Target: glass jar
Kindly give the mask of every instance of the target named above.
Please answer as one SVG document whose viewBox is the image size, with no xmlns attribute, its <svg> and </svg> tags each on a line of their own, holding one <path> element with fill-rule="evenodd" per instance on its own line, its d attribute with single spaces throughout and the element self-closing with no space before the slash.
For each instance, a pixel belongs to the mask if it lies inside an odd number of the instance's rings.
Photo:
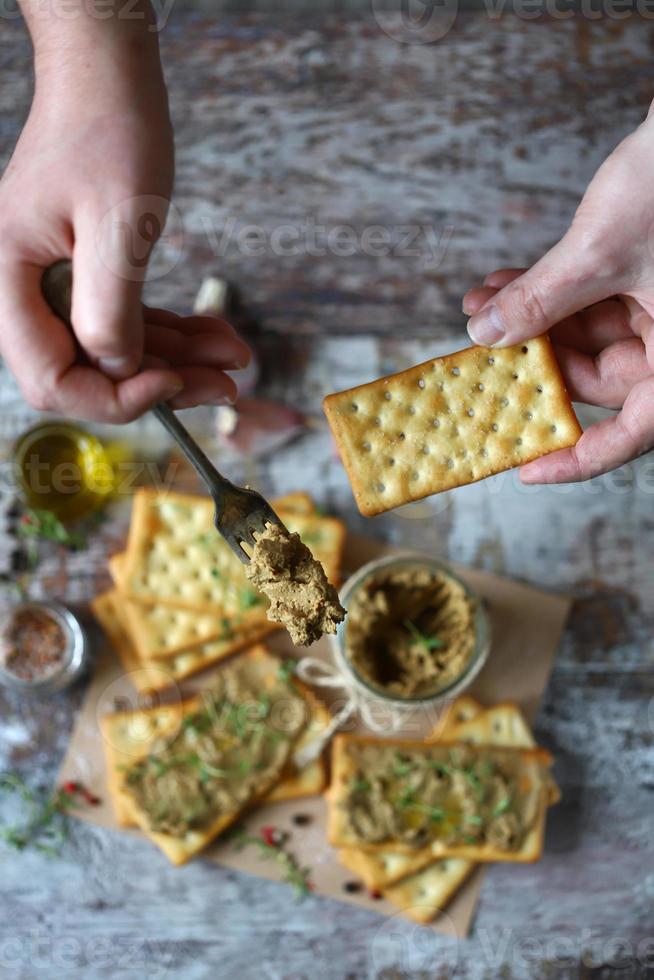
<svg viewBox="0 0 654 980">
<path fill-rule="evenodd" d="M 14 456 L 18 482 L 26 503 L 31 509 L 51 512 L 64 524 L 89 515 L 102 507 L 115 488 L 115 472 L 105 448 L 97 437 L 68 422 L 55 420 L 39 424 L 23 434 L 14 446 Z"/>
<path fill-rule="evenodd" d="M 459 674 L 445 686 L 432 691 L 425 695 L 403 697 L 388 693 L 361 675 L 351 661 L 347 651 L 346 638 L 348 619 L 339 625 L 336 635 L 329 638 L 337 670 L 348 678 L 348 682 L 356 689 L 359 695 L 372 702 L 382 702 L 399 711 L 415 709 L 416 705 L 437 706 L 451 700 L 467 689 L 483 667 L 489 655 L 491 640 L 490 623 L 482 600 L 455 574 L 444 563 L 422 556 L 408 553 L 374 560 L 362 567 L 345 582 L 340 591 L 341 604 L 348 610 L 356 593 L 368 579 L 386 570 L 416 568 L 438 573 L 459 585 L 473 604 L 473 620 L 475 638 L 473 650 Z"/>
<path fill-rule="evenodd" d="M 35 696 L 47 696 L 62 690 L 70 685 L 83 673 L 88 661 L 88 644 L 85 631 L 81 623 L 71 610 L 57 602 L 31 602 L 27 601 L 13 604 L 4 609 L 0 615 L 0 646 L 6 646 L 13 626 L 18 621 L 18 617 L 33 613 L 38 617 L 46 617 L 58 626 L 63 636 L 62 652 L 56 668 L 49 670 L 41 676 L 37 675 L 30 679 L 20 677 L 8 667 L 0 648 L 0 684 L 12 690 L 23 694 Z"/>
</svg>

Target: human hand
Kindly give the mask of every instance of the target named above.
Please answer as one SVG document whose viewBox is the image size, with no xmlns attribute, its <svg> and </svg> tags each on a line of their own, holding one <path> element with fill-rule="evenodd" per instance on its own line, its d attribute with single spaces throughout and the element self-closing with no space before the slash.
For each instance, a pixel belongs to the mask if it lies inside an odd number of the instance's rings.
<svg viewBox="0 0 654 980">
<path fill-rule="evenodd" d="M 37 84 L 29 117 L 0 185 L 0 232 L 4 246 L 0 258 L 0 351 L 15 375 L 27 400 L 37 408 L 95 421 L 126 422 L 140 415 L 156 401 L 169 399 L 174 407 L 234 401 L 235 383 L 223 372 L 245 366 L 250 352 L 228 324 L 214 317 L 179 317 L 165 311 L 144 309 L 141 304 L 141 291 L 150 251 L 164 225 L 173 177 L 173 143 L 166 96 L 155 40 L 143 30 L 126 38 L 123 32 L 137 30 L 128 22 L 75 22 L 78 46 L 71 47 L 71 25 L 65 21 L 66 38 L 56 35 L 61 25 L 34 21 L 29 23 L 35 42 Z M 43 269 L 65 256 L 73 259 L 72 321 L 75 339 L 44 302 L 40 286 Z M 86 357 L 80 364 L 75 338 Z"/>
<path fill-rule="evenodd" d="M 654 114 L 612 152 L 592 181 L 565 237 L 530 269 L 500 269 L 487 276 L 482 287 L 472 289 L 464 296 L 463 309 L 471 318 L 467 327 L 473 342 L 488 346 L 508 346 L 550 330 L 567 387 L 573 400 L 619 410 L 618 414 L 588 428 L 573 448 L 557 451 L 521 467 L 520 476 L 524 483 L 558 483 L 589 479 L 618 467 L 652 449 L 654 439 Z"/>
</svg>

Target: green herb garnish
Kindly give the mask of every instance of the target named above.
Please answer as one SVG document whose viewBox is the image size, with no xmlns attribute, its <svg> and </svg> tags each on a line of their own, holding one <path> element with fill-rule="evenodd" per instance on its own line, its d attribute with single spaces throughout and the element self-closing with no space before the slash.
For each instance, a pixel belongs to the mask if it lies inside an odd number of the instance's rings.
<svg viewBox="0 0 654 980">
<path fill-rule="evenodd" d="M 350 788 L 352 792 L 367 792 L 371 789 L 371 785 L 369 781 L 365 779 L 361 778 L 353 778 L 350 783 Z"/>
<path fill-rule="evenodd" d="M 295 660 L 292 658 L 285 658 L 279 665 L 277 669 L 277 678 L 284 683 L 289 683 L 295 674 L 297 665 Z"/>
<path fill-rule="evenodd" d="M 198 712 L 182 719 L 182 729 L 198 734 L 203 733 L 211 729 L 212 725 L 212 720 L 208 712 Z"/>
<path fill-rule="evenodd" d="M 439 807 L 436 807 L 418 802 L 412 802 L 406 805 L 415 811 L 427 815 L 431 820 L 438 821 L 444 820 L 446 816 L 446 811 Z"/>
<path fill-rule="evenodd" d="M 239 594 L 239 604 L 241 609 L 247 610 L 263 604 L 264 600 L 262 596 L 254 590 L 246 586 Z"/>
<path fill-rule="evenodd" d="M 85 796 L 89 803 L 98 801 L 79 784 L 66 783 L 45 797 L 41 797 L 28 786 L 19 775 L 11 773 L 1 773 L 0 778 L 0 792 L 4 791 L 19 796 L 27 810 L 25 820 L 21 823 L 0 826 L 0 839 L 10 846 L 21 851 L 30 846 L 51 857 L 57 855 L 68 834 L 67 814 L 73 809 L 79 806 L 79 795 Z"/>
<path fill-rule="evenodd" d="M 445 642 L 436 636 L 429 636 L 421 632 L 415 624 L 409 619 L 405 619 L 404 624 L 410 634 L 412 639 L 419 644 L 429 653 L 445 648 Z"/>
<path fill-rule="evenodd" d="M 232 832 L 231 838 L 235 843 L 236 848 L 240 850 L 247 846 L 254 846 L 258 848 L 263 858 L 276 861 L 284 872 L 283 880 L 293 887 L 299 899 L 306 897 L 312 890 L 309 869 L 301 867 L 293 856 L 284 847 L 288 836 L 279 832 L 279 842 L 273 842 L 269 833 L 260 837 L 248 833 L 243 830 L 238 829 Z M 263 830 L 269 831 L 270 827 Z"/>
<path fill-rule="evenodd" d="M 442 821 L 446 816 L 446 811 L 442 808 L 423 803 L 415 799 L 415 792 L 409 788 L 403 791 L 396 801 L 396 806 L 401 809 L 410 809 L 426 815 L 431 819 L 437 821 Z"/>
<path fill-rule="evenodd" d="M 33 509 L 27 508 L 18 523 L 17 532 L 22 538 L 33 539 L 49 540 L 70 548 L 81 548 L 85 540 L 81 534 L 69 531 L 64 525 L 51 511 Z"/>
<path fill-rule="evenodd" d="M 498 817 L 510 809 L 511 805 L 511 799 L 509 796 L 505 796 L 497 803 L 492 812 L 492 818 Z"/>
<path fill-rule="evenodd" d="M 408 775 L 412 770 L 412 765 L 403 757 L 401 753 L 397 752 L 395 755 L 396 763 L 393 769 L 393 775 L 400 777 Z"/>
<path fill-rule="evenodd" d="M 479 799 L 483 800 L 485 793 L 485 789 L 480 779 L 472 769 L 462 769 L 461 771 L 464 776 L 476 793 Z"/>
<path fill-rule="evenodd" d="M 408 787 L 401 793 L 396 802 L 396 804 L 399 808 L 404 809 L 412 805 L 415 801 L 414 791 Z"/>
<path fill-rule="evenodd" d="M 428 765 L 433 768 L 437 771 L 442 775 L 452 775 L 454 771 L 453 767 L 447 764 L 437 760 L 432 760 L 428 760 Z"/>
<path fill-rule="evenodd" d="M 266 694 L 260 694 L 258 700 L 257 704 L 258 710 L 258 716 L 261 718 L 265 718 L 269 714 L 271 705 L 271 701 L 270 697 Z"/>
</svg>

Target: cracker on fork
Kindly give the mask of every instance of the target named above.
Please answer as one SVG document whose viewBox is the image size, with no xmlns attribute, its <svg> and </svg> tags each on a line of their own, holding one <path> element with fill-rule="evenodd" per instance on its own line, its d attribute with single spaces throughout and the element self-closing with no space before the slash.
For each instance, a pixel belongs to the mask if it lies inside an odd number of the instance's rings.
<svg viewBox="0 0 654 980">
<path fill-rule="evenodd" d="M 332 429 L 361 514 L 372 516 L 438 492 L 471 483 L 576 443 L 581 432 L 547 335 L 510 347 L 498 349 L 471 347 L 325 398 L 323 408 Z"/>
</svg>

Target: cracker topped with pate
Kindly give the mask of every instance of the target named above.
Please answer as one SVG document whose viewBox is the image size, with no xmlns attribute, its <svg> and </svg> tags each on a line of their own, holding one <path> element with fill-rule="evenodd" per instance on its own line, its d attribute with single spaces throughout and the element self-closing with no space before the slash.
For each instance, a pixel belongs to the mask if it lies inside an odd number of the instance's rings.
<svg viewBox="0 0 654 980">
<path fill-rule="evenodd" d="M 544 822 L 549 790 L 545 775 L 552 758 L 544 750 L 472 746 L 462 743 L 426 745 L 422 743 L 336 735 L 333 746 L 333 780 L 330 792 L 329 838 L 333 845 L 373 850 L 390 845 L 401 854 L 429 846 L 434 857 L 449 856 L 481 861 L 535 861 L 542 853 Z"/>
</svg>

